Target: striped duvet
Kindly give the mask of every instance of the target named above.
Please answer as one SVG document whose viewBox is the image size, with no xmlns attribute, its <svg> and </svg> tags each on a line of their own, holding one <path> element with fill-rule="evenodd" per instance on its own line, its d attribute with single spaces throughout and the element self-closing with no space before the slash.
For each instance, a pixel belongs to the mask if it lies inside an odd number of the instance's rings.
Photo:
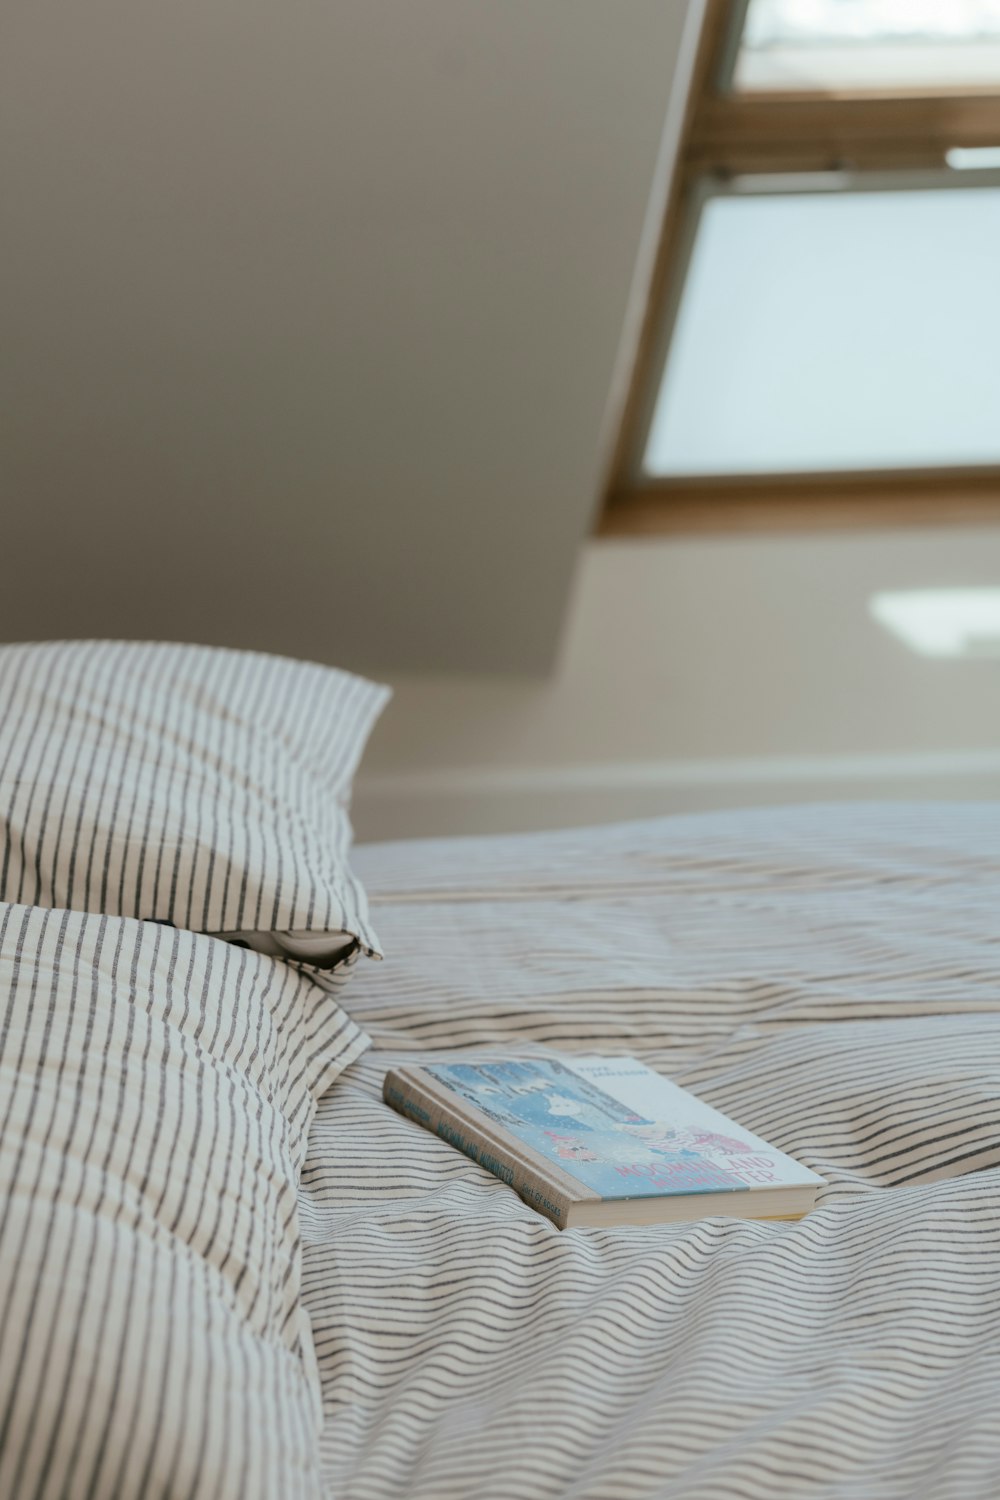
<svg viewBox="0 0 1000 1500">
<path fill-rule="evenodd" d="M 345 1000 L 375 1045 L 324 1097 L 312 1128 L 301 1193 L 305 1284 L 324 1392 L 323 1468 L 327 1494 L 352 1500 L 545 1500 L 545 1496 L 767 1500 L 771 1497 L 1000 1497 L 1000 807 L 955 805 L 836 807 L 697 816 L 585 832 L 373 846 L 357 854 L 389 960 L 356 974 Z M 828 1185 L 815 1212 L 796 1225 L 715 1219 L 655 1229 L 556 1230 L 483 1170 L 381 1105 L 380 1078 L 393 1061 L 481 1046 L 636 1054 L 822 1174 Z"/>
</svg>

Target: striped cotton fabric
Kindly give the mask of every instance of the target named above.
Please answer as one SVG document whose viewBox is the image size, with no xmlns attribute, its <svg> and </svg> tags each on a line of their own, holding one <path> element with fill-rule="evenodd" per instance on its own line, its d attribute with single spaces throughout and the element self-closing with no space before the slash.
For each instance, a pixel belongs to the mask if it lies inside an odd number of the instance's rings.
<svg viewBox="0 0 1000 1500">
<path fill-rule="evenodd" d="M 364 1048 L 367 1040 L 327 992 L 282 962 L 154 923 L 9 904 L 0 908 L 0 1494 L 13 1500 L 171 1496 L 233 1500 L 314 1497 L 321 1493 L 317 1462 L 319 1391 L 311 1334 L 300 1300 L 301 1250 L 296 1191 L 315 1099 Z"/>
<path fill-rule="evenodd" d="M 251 937 L 255 933 L 341 934 L 376 952 L 363 889 L 349 868 L 350 824 L 347 811 L 355 768 L 387 692 L 363 679 L 321 666 L 247 652 L 160 643 L 70 642 L 0 647 L 0 900 L 173 922 L 178 928 Z"/>
<path fill-rule="evenodd" d="M 351 1009 L 375 1045 L 319 1104 L 303 1175 L 304 1297 L 312 1318 L 324 1394 L 323 1474 L 327 1495 L 342 1500 L 547 1500 L 696 1499 L 996 1500 L 1000 1476 L 1000 806 L 955 804 L 807 808 L 694 816 L 593 831 L 373 846 L 356 857 L 393 960 L 360 973 L 349 991 Z M 672 1227 L 558 1230 L 467 1158 L 384 1107 L 378 1093 L 387 1066 L 479 1047 L 637 1055 L 821 1174 L 827 1182 L 816 1211 L 796 1224 L 712 1218 Z"/>
</svg>

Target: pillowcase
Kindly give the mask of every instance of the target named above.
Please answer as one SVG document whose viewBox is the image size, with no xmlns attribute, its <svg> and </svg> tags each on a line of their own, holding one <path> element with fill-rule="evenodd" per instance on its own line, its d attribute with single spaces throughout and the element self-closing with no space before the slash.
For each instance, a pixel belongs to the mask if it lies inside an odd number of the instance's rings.
<svg viewBox="0 0 1000 1500">
<path fill-rule="evenodd" d="M 0 647 L 0 900 L 167 921 L 181 928 L 224 935 L 314 964 L 335 962 L 357 949 L 378 953 L 363 888 L 347 865 L 351 833 L 348 811 L 353 774 L 388 691 L 361 678 L 322 666 L 248 652 L 161 643 L 59 642 Z"/>
<path fill-rule="evenodd" d="M 308 1319 L 301 1304 L 297 1185 L 315 1099 L 368 1043 L 327 992 L 287 964 L 206 937 L 127 919 L 0 905 L 0 1268 L 0 1494 L 24 1497 L 178 1495 L 238 1500 L 316 1496 L 320 1395 Z"/>
</svg>

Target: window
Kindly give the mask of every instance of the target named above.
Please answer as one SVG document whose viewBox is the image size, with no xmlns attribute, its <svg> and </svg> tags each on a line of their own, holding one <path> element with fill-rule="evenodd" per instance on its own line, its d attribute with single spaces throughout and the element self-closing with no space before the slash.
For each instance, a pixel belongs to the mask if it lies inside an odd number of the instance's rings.
<svg viewBox="0 0 1000 1500">
<path fill-rule="evenodd" d="M 1000 124 L 1000 0 L 742 0 L 708 0 L 686 134 L 605 518 L 605 530 L 677 529 L 692 525 L 829 524 L 1000 516 Z"/>
<path fill-rule="evenodd" d="M 736 91 L 817 90 L 982 86 L 992 90 L 1000 81 L 1000 3 L 996 0 L 749 0 L 731 79 Z"/>
</svg>

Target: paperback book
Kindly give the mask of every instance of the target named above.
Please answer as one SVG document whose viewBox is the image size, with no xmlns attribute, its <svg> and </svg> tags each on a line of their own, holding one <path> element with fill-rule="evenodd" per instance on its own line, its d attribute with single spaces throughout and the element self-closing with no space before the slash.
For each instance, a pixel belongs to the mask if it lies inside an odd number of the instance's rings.
<svg viewBox="0 0 1000 1500">
<path fill-rule="evenodd" d="M 485 1167 L 560 1228 L 679 1222 L 716 1214 L 753 1218 L 799 1218 L 813 1206 L 822 1178 L 635 1059 L 618 1057 L 484 1058 L 393 1069 L 385 1076 L 384 1101 Z"/>
</svg>

